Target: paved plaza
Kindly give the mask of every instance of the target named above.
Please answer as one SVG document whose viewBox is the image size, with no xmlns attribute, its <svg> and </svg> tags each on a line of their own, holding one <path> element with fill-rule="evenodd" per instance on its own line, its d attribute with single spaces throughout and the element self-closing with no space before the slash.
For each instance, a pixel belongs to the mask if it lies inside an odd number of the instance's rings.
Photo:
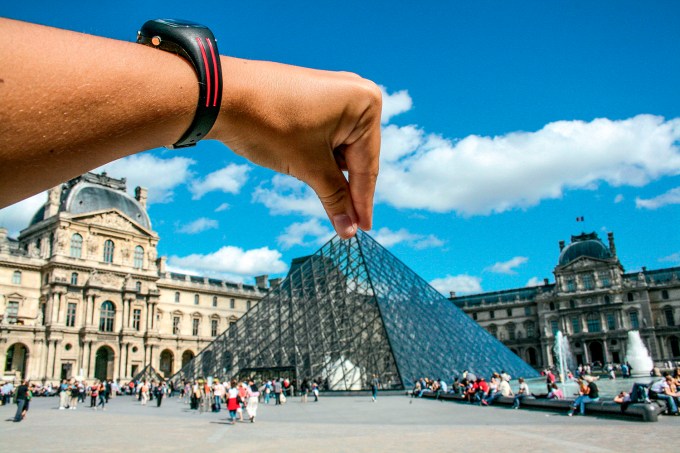
<svg viewBox="0 0 680 453">
<path fill-rule="evenodd" d="M 317 402 L 300 403 L 298 398 L 289 399 L 285 406 L 261 405 L 256 423 L 226 424 L 226 412 L 198 414 L 176 399 L 165 399 L 161 408 L 156 408 L 155 402 L 145 407 L 126 395 L 112 399 L 105 412 L 80 407 L 76 410 L 58 410 L 58 398 L 35 398 L 25 421 L 19 424 L 8 421 L 14 414 L 15 406 L 0 407 L 0 451 L 63 452 L 95 451 L 128 452 L 150 451 L 159 452 L 213 451 L 266 452 L 344 452 L 432 452 L 445 451 L 488 452 L 493 450 L 571 452 L 640 451 L 651 446 L 670 446 L 680 443 L 680 417 L 660 417 L 659 423 L 645 423 L 634 420 L 596 417 L 567 417 L 563 414 L 526 410 L 514 410 L 504 407 L 481 407 L 449 402 L 414 399 L 405 396 L 381 395 L 377 403 L 372 403 L 368 393 L 366 397 L 326 397 Z"/>
</svg>

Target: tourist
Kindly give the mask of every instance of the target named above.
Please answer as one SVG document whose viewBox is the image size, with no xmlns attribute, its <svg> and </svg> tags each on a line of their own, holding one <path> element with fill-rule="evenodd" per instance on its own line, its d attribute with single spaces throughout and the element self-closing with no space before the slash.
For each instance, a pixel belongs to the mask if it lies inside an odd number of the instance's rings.
<svg viewBox="0 0 680 453">
<path fill-rule="evenodd" d="M 613 401 L 619 404 L 623 404 L 632 402 L 631 401 L 631 397 L 629 393 L 624 391 L 622 391 L 616 396 L 615 396 Z"/>
<path fill-rule="evenodd" d="M 481 405 L 481 402 L 485 400 L 488 396 L 490 391 L 490 387 L 483 377 L 479 377 L 477 381 L 477 388 L 476 392 L 474 396 L 474 401 Z"/>
<path fill-rule="evenodd" d="M 370 386 L 371 387 L 372 401 L 372 402 L 376 402 L 377 398 L 379 384 L 379 380 L 376 374 L 373 374 Z"/>
<path fill-rule="evenodd" d="M 264 403 L 268 405 L 270 400 L 270 396 L 273 390 L 273 386 L 271 380 L 269 380 L 265 383 L 264 388 Z"/>
<path fill-rule="evenodd" d="M 230 418 L 230 422 L 232 425 L 235 424 L 236 419 L 237 411 L 240 407 L 239 403 L 238 398 L 239 393 L 236 380 L 232 378 L 230 387 L 227 394 L 227 409 L 229 412 Z"/>
<path fill-rule="evenodd" d="M 226 394 L 226 390 L 223 384 L 216 378 L 213 383 L 212 393 L 214 397 L 213 408 L 213 412 L 219 413 L 221 410 L 222 400 Z"/>
<path fill-rule="evenodd" d="M 2 405 L 9 405 L 11 401 L 12 395 L 14 392 L 14 386 L 12 382 L 6 382 L 2 387 Z"/>
<path fill-rule="evenodd" d="M 317 383 L 315 381 L 312 385 L 312 392 L 314 396 L 314 402 L 318 402 L 319 400 L 319 387 Z"/>
<path fill-rule="evenodd" d="M 16 398 L 17 410 L 14 418 L 14 422 L 21 422 L 24 418 L 28 409 L 28 405 L 31 397 L 31 394 L 27 380 L 25 380 L 16 388 Z"/>
<path fill-rule="evenodd" d="M 551 392 L 552 386 L 556 381 L 556 377 L 555 376 L 550 369 L 546 369 L 545 371 L 546 379 L 546 385 L 548 393 Z"/>
<path fill-rule="evenodd" d="M 164 383 L 162 383 L 157 385 L 154 389 L 154 397 L 156 398 L 157 406 L 157 407 L 161 407 L 161 404 L 164 396 L 165 390 Z"/>
<path fill-rule="evenodd" d="M 565 397 L 562 391 L 558 386 L 556 383 L 552 383 L 550 390 L 547 396 L 548 400 L 549 399 L 563 400 Z"/>
<path fill-rule="evenodd" d="M 309 383 L 307 378 L 304 378 L 301 385 L 300 389 L 301 393 L 301 401 L 302 403 L 306 403 L 308 398 L 309 388 Z"/>
<path fill-rule="evenodd" d="M 71 391 L 69 399 L 69 409 L 74 410 L 76 410 L 78 402 L 80 399 L 80 385 L 82 385 L 77 382 L 74 382 L 71 386 Z"/>
<path fill-rule="evenodd" d="M 590 402 L 595 402 L 599 401 L 599 389 L 595 382 L 597 379 L 587 374 L 580 382 L 580 394 L 573 403 L 568 413 L 568 416 L 573 416 L 578 407 L 580 415 L 585 415 L 585 405 Z"/>
<path fill-rule="evenodd" d="M 519 386 L 517 394 L 515 395 L 512 407 L 514 409 L 520 409 L 521 401 L 526 398 L 531 396 L 531 393 L 527 383 L 526 383 L 524 377 L 518 378 Z"/>
<path fill-rule="evenodd" d="M 106 388 L 105 381 L 101 381 L 99 384 L 98 389 L 98 403 L 95 409 L 96 410 L 100 405 L 102 409 L 102 410 L 106 410 L 106 405 L 107 401 L 106 396 Z"/>
<path fill-rule="evenodd" d="M 259 397 L 260 393 L 258 388 L 252 379 L 248 383 L 246 397 L 247 398 L 246 409 L 251 423 L 254 423 L 257 415 L 257 411 L 259 402 Z"/>
<path fill-rule="evenodd" d="M 281 399 L 282 387 L 281 380 L 280 378 L 276 380 L 275 380 L 273 385 L 274 389 L 275 401 L 275 405 L 281 405 Z"/>
<path fill-rule="evenodd" d="M 243 382 L 238 385 L 238 391 L 240 406 L 237 412 L 240 421 L 243 422 L 243 409 L 247 406 L 248 402 L 248 388 L 247 383 Z"/>
<path fill-rule="evenodd" d="M 69 385 L 66 379 L 63 379 L 59 387 L 59 393 L 60 403 L 59 410 L 64 410 L 68 407 L 69 397 Z"/>
<path fill-rule="evenodd" d="M 666 375 L 661 379 L 654 382 L 649 389 L 649 397 L 653 400 L 661 400 L 666 402 L 667 408 L 667 413 L 670 415 L 678 415 L 678 403 L 680 395 L 677 391 L 672 377 L 666 373 Z"/>
<path fill-rule="evenodd" d="M 89 392 L 91 400 L 90 401 L 90 407 L 96 410 L 96 405 L 98 397 L 99 389 L 99 381 L 95 380 L 93 386 L 92 384 L 89 388 Z"/>
</svg>

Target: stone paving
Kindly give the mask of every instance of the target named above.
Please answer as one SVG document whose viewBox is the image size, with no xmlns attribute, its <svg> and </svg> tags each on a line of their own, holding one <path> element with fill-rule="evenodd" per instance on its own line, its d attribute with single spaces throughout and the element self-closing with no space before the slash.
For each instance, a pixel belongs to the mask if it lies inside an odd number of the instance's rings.
<svg viewBox="0 0 680 453">
<path fill-rule="evenodd" d="M 680 417 L 663 416 L 658 423 L 646 423 L 630 419 L 591 417 L 568 417 L 563 414 L 498 407 L 482 407 L 448 402 L 414 399 L 405 396 L 381 395 L 375 404 L 367 397 L 322 397 L 319 402 L 302 404 L 298 398 L 290 398 L 284 406 L 261 405 L 256 423 L 226 424 L 227 412 L 198 414 L 177 399 L 165 399 L 160 409 L 153 402 L 145 407 L 130 397 L 116 397 L 103 412 L 79 406 L 77 410 L 58 410 L 58 398 L 35 398 L 26 420 L 20 423 L 9 422 L 17 406 L 0 407 L 0 452 L 85 452 L 186 452 L 190 451 L 287 452 L 430 452 L 447 451 L 486 452 L 495 451 L 605 452 L 640 451 L 649 447 L 666 449 L 680 444 Z"/>
</svg>

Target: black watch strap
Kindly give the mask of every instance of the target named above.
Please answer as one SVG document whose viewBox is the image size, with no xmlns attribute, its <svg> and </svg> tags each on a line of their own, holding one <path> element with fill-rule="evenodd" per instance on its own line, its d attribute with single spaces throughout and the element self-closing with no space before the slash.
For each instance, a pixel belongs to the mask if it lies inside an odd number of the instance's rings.
<svg viewBox="0 0 680 453">
<path fill-rule="evenodd" d="M 188 21 L 169 19 L 148 20 L 138 32 L 137 42 L 152 47 L 177 54 L 188 60 L 193 66 L 198 77 L 199 87 L 199 96 L 195 116 L 190 126 L 180 139 L 173 145 L 168 147 L 174 149 L 194 146 L 209 133 L 219 114 L 222 95 L 222 74 L 219 54 L 216 41 L 211 31 L 205 26 Z"/>
</svg>

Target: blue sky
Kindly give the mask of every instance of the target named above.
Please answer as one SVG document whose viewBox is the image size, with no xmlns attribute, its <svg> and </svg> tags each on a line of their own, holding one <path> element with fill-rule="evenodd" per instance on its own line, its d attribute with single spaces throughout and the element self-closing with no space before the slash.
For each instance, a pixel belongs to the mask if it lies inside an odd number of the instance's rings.
<svg viewBox="0 0 680 453">
<path fill-rule="evenodd" d="M 214 29 L 222 54 L 358 73 L 384 87 L 383 146 L 373 236 L 441 291 L 476 292 L 521 287 L 551 277 L 559 253 L 558 242 L 581 232 L 614 233 L 620 258 L 627 271 L 680 265 L 680 58 L 680 4 L 672 1 L 640 1 L 316 2 L 203 2 L 201 9 L 188 2 L 124 2 L 59 2 L 38 2 L 0 5 L 0 15 L 125 40 L 133 40 L 138 26 L 151 17 L 179 17 L 203 23 Z M 150 188 L 152 225 L 162 238 L 158 248 L 175 270 L 248 281 L 255 274 L 284 275 L 292 258 L 314 252 L 330 234 L 330 226 L 313 194 L 297 182 L 252 165 L 216 142 L 202 142 L 194 150 L 154 150 L 106 166 L 110 176 L 127 177 L 131 192 L 137 184 Z M 16 233 L 44 200 L 36 197 L 0 211 L 0 222 Z"/>
</svg>

